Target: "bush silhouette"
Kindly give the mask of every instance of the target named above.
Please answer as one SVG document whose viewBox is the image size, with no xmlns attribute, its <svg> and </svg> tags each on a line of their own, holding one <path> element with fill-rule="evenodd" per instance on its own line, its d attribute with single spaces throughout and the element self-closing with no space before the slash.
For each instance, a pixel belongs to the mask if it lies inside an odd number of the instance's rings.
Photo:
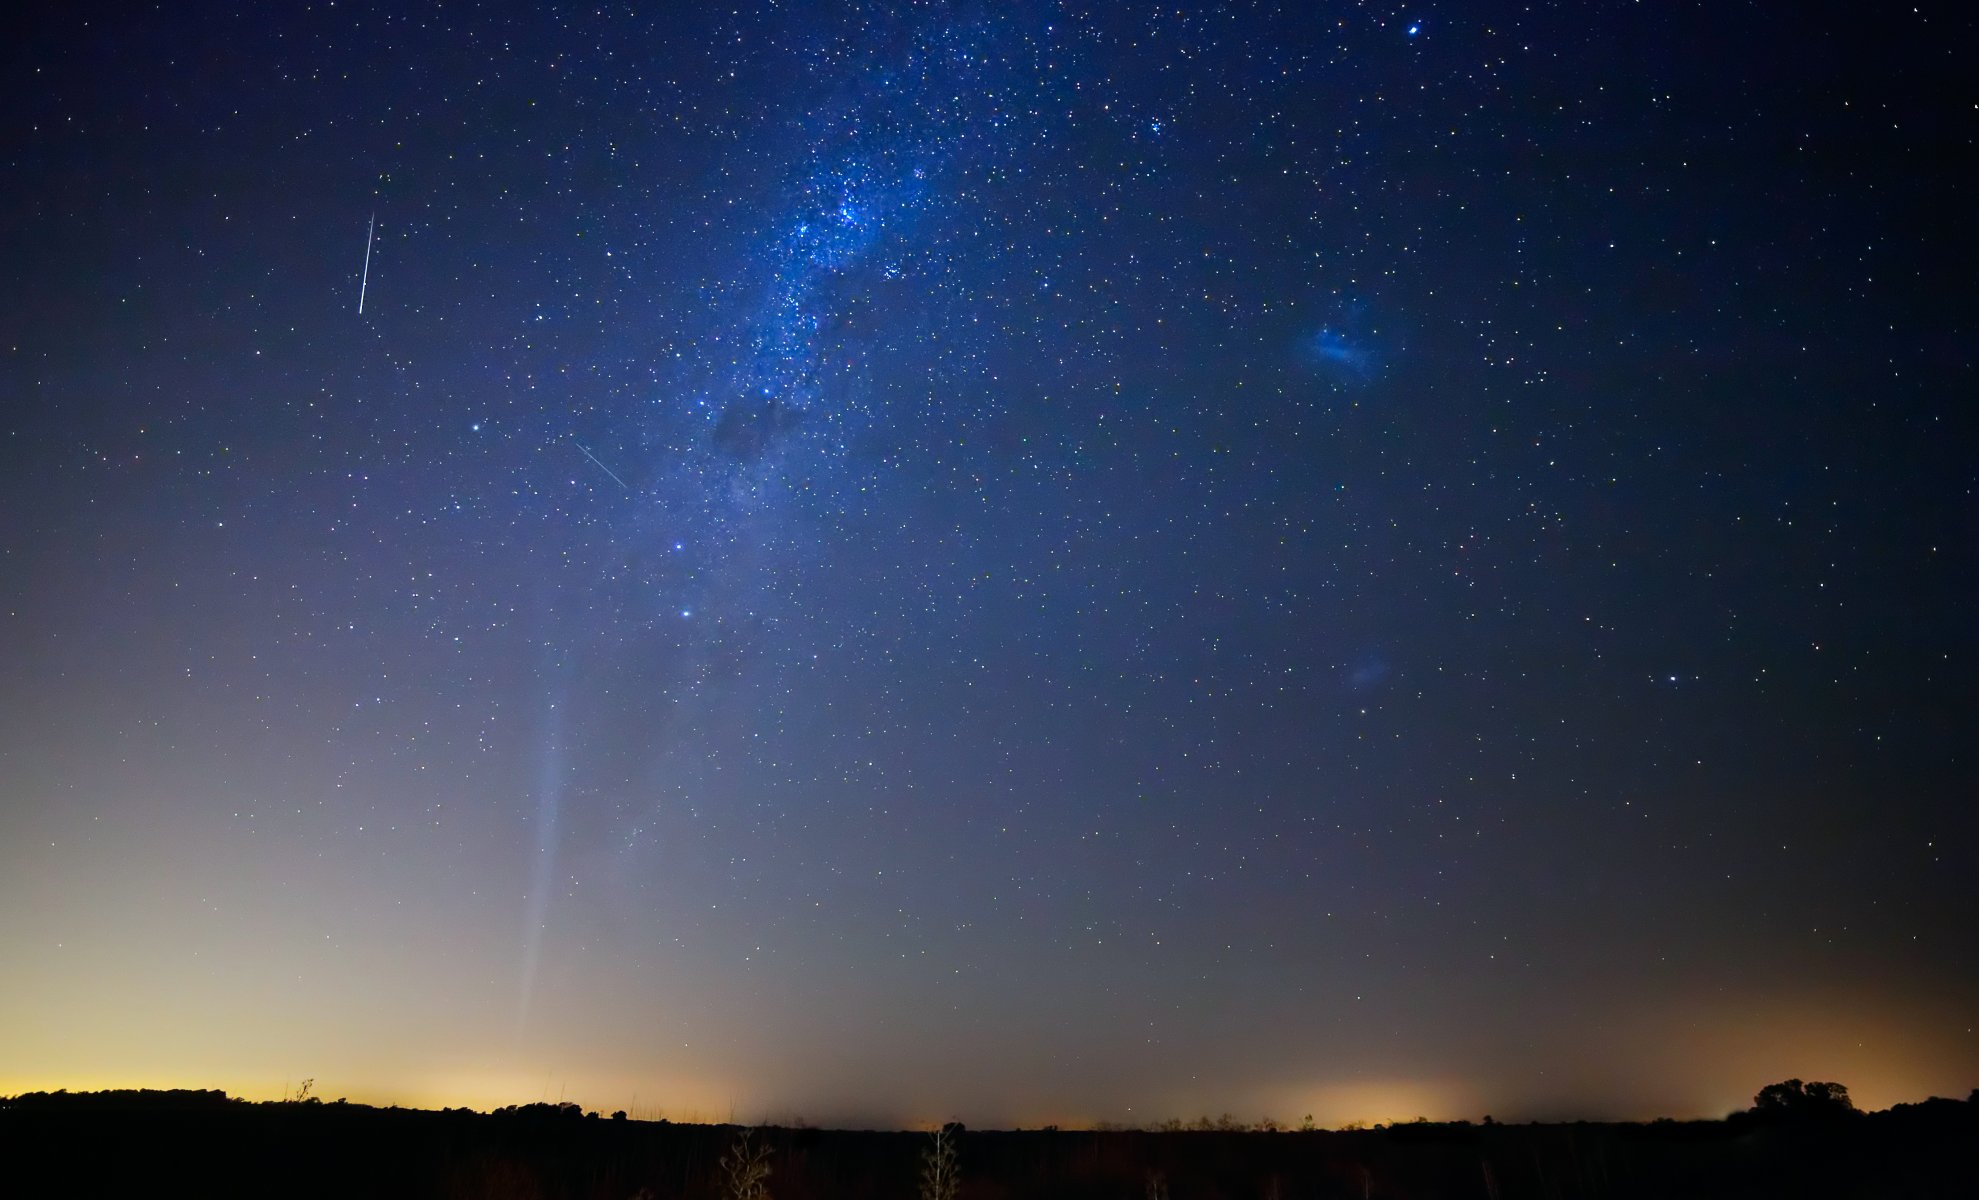
<svg viewBox="0 0 1979 1200">
<path fill-rule="evenodd" d="M 1849 1096 L 1847 1087 L 1839 1083 L 1827 1082 L 1803 1082 L 1797 1078 L 1763 1087 L 1755 1097 L 1753 1112 L 1767 1116 L 1796 1118 L 1813 1117 L 1830 1117 L 1854 1114 L 1858 1111 Z"/>
</svg>

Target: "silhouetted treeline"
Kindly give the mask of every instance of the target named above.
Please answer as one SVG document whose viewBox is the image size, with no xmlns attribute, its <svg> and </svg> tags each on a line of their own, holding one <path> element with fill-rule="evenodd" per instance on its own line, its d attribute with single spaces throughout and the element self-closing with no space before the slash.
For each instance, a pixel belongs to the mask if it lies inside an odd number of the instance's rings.
<svg viewBox="0 0 1979 1200">
<path fill-rule="evenodd" d="M 242 1105 L 249 1102 L 228 1096 L 223 1090 L 169 1089 L 113 1089 L 104 1091 L 71 1093 L 65 1090 L 26 1093 L 9 1098 L 0 1098 L 0 1109 L 112 1112 L 142 1109 L 155 1111 L 164 1110 L 211 1109 Z"/>
<path fill-rule="evenodd" d="M 1979 1102 L 1936 1099 L 1864 1115 L 1818 1092 L 1817 1104 L 1765 1103 L 1721 1121 L 1522 1125 L 1421 1122 L 1353 1131 L 955 1131 L 960 1200 L 1252 1200 L 1258 1198 L 1626 1200 L 1637 1197 L 1979 1197 Z M 604 1118 L 567 1103 L 515 1106 L 492 1113 L 387 1109 L 337 1102 L 244 1103 L 209 1091 L 36 1093 L 0 1101 L 0 1145 L 7 1148 L 6 1179 L 56 1181 L 35 1194 L 100 1195 L 513 1197 L 573 1200 L 711 1200 L 722 1195 L 719 1165 L 739 1128 Z M 770 1148 L 769 1194 L 781 1200 L 909 1200 L 917 1195 L 927 1134 L 771 1128 L 758 1135 Z"/>
</svg>

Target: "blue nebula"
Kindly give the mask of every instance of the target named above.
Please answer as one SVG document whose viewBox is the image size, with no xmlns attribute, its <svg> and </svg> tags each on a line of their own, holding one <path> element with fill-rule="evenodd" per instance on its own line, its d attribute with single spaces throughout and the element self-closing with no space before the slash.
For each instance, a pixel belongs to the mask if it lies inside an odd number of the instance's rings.
<svg viewBox="0 0 1979 1200">
<path fill-rule="evenodd" d="M 1362 383 L 1370 381 L 1378 372 L 1378 360 L 1367 344 L 1353 339 L 1341 330 L 1328 327 L 1321 329 L 1311 337 L 1309 344 L 1310 353 L 1322 366 L 1330 368 L 1337 374 Z"/>
<path fill-rule="evenodd" d="M 1378 686 L 1388 679 L 1392 671 L 1391 663 L 1378 651 L 1368 651 L 1349 664 L 1344 673 L 1346 685 L 1352 692 L 1362 692 Z"/>
<path fill-rule="evenodd" d="M 1298 354 L 1307 366 L 1338 388 L 1361 388 L 1372 384 L 1383 375 L 1397 349 L 1394 338 L 1373 323 L 1368 302 L 1358 297 L 1338 300 L 1326 315 L 1325 323 L 1301 337 Z"/>
</svg>

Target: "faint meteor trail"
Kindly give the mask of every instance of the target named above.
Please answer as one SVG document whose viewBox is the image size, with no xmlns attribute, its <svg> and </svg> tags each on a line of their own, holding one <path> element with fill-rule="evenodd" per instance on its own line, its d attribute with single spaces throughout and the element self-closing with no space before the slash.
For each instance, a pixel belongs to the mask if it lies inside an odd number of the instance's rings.
<svg viewBox="0 0 1979 1200">
<path fill-rule="evenodd" d="M 629 485 L 621 478 L 573 437 L 572 442 L 582 453 L 623 488 L 629 491 Z"/>
<path fill-rule="evenodd" d="M 538 768 L 537 795 L 537 844 L 522 933 L 522 979 L 517 1014 L 517 1030 L 523 1029 L 528 1023 L 556 866 L 559 843 L 559 812 L 566 762 L 563 741 L 565 689 L 560 681 L 553 687 L 545 717 Z"/>
<path fill-rule="evenodd" d="M 360 298 L 357 312 L 360 316 L 363 312 L 365 295 L 368 286 L 368 270 L 375 234 L 375 210 L 371 217 L 369 231 L 367 237 L 367 244 L 360 290 Z"/>
</svg>

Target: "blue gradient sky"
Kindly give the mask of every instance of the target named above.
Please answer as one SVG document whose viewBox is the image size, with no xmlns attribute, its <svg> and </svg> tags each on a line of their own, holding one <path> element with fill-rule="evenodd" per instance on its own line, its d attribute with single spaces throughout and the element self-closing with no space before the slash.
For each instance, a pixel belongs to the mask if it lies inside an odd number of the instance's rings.
<svg viewBox="0 0 1979 1200">
<path fill-rule="evenodd" d="M 158 14 L 114 23 L 47 8 L 8 54 L 0 511 L 0 1087 L 209 1086 L 439 1105 L 568 1098 L 649 1115 L 1035 1124 L 1231 1113 L 1292 1119 L 1718 1114 L 1780 1077 L 1839 1078 L 1873 1106 L 1979 1083 L 1972 929 L 1975 530 L 1970 195 L 1973 17 L 1930 5 L 1865 27 L 1838 4 L 1769 15 L 1728 5 L 1128 8 L 1016 3 L 560 11 L 525 5 Z"/>
</svg>

